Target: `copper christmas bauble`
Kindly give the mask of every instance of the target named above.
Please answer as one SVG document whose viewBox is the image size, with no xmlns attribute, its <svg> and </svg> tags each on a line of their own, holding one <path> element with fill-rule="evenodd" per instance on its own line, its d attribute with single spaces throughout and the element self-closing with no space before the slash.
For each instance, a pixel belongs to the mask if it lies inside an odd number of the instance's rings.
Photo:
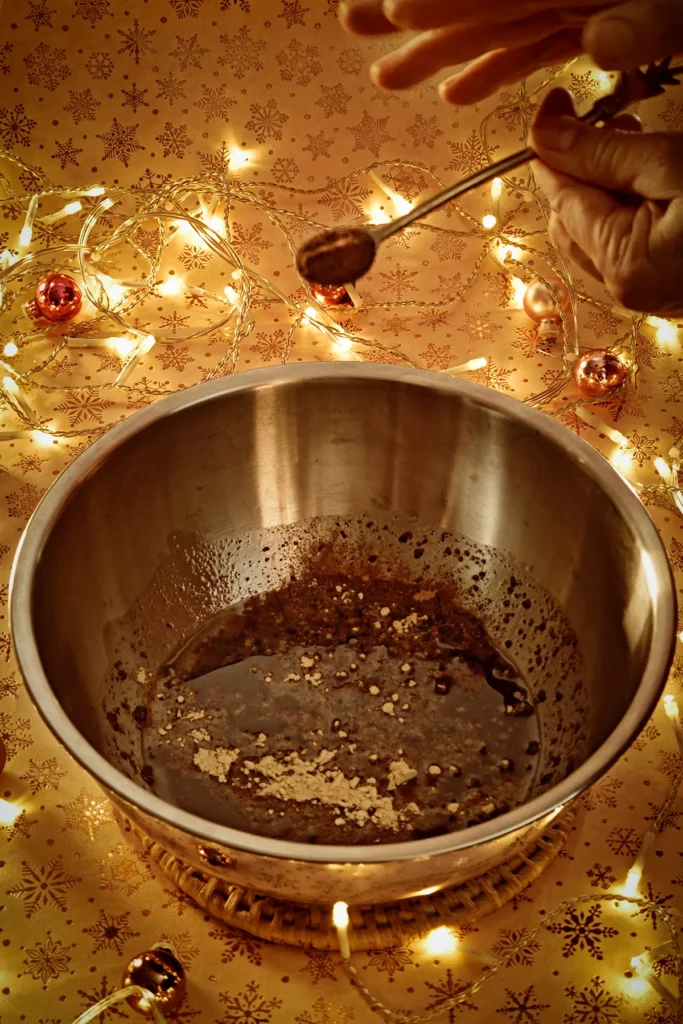
<svg viewBox="0 0 683 1024">
<path fill-rule="evenodd" d="M 574 378 L 577 385 L 582 394 L 588 397 L 603 397 L 621 386 L 627 378 L 629 371 L 628 365 L 612 352 L 604 349 L 595 349 L 587 352 L 578 359 L 574 367 Z"/>
<path fill-rule="evenodd" d="M 548 286 L 536 278 L 526 288 L 523 299 L 524 310 L 530 318 L 538 323 L 549 320 L 561 320 L 561 310 L 565 310 L 569 307 L 570 295 L 567 287 L 561 280 L 553 280 L 549 281 L 557 295 L 557 301 Z"/>
<path fill-rule="evenodd" d="M 321 285 L 314 282 L 311 286 L 312 293 L 315 297 L 322 305 L 329 306 L 338 306 L 351 304 L 351 300 L 347 290 L 344 286 L 328 285 Z"/>
<path fill-rule="evenodd" d="M 6 765 L 7 760 L 7 756 L 6 747 L 2 738 L 0 736 L 0 773 L 1 775 Z"/>
<path fill-rule="evenodd" d="M 75 280 L 66 274 L 52 274 L 38 284 L 33 300 L 27 304 L 28 313 L 34 318 L 43 318 L 54 323 L 64 322 L 73 319 L 80 311 L 82 304 L 82 292 Z"/>
<path fill-rule="evenodd" d="M 151 993 L 160 1009 L 165 1013 L 172 1013 L 180 1006 L 186 991 L 186 984 L 184 968 L 169 948 L 160 946 L 137 955 L 128 965 L 124 972 L 122 983 L 123 987 L 140 986 Z M 145 1015 L 151 1015 L 149 1000 L 142 996 L 134 994 L 128 997 L 127 1001 L 135 1011 Z"/>
</svg>

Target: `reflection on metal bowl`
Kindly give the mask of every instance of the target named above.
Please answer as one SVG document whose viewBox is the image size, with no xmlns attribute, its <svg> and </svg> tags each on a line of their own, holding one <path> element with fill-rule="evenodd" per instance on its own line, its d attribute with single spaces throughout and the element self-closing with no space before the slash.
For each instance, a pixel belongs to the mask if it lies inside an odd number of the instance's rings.
<svg viewBox="0 0 683 1024">
<path fill-rule="evenodd" d="M 568 430 L 508 396 L 425 371 L 375 365 L 312 364 L 254 371 L 184 391 L 133 416 L 90 447 L 58 478 L 29 523 L 16 558 L 11 589 L 12 630 L 17 656 L 32 697 L 52 731 L 108 792 L 114 803 L 147 835 L 196 869 L 254 890 L 304 902 L 382 902 L 453 884 L 486 872 L 537 836 L 559 812 L 604 773 L 636 737 L 652 710 L 666 678 L 676 631 L 671 572 L 656 531 L 634 492 L 602 458 Z M 556 742 L 555 768 L 511 810 L 461 830 L 398 842 L 351 845 L 294 842 L 235 828 L 140 779 L 141 731 L 133 714 L 144 690 L 134 665 L 157 667 L 188 637 L 222 609 L 274 583 L 260 562 L 255 537 L 309 521 L 371 515 L 450 532 L 514 565 L 559 607 L 581 650 L 582 719 L 546 668 L 549 710 L 539 717 L 541 732 L 556 729 L 546 745 L 550 760 Z M 500 578 L 493 570 L 477 592 L 477 608 L 493 640 L 503 641 Z M 532 695 L 542 683 L 532 673 L 527 679 Z M 234 538 L 251 538 L 235 555 Z"/>
</svg>

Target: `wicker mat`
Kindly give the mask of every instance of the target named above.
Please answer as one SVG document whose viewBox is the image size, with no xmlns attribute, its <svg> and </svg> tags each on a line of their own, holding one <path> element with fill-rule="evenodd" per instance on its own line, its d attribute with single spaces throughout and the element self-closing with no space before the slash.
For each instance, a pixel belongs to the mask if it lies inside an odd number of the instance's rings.
<svg viewBox="0 0 683 1024">
<path fill-rule="evenodd" d="M 388 904 L 350 907 L 351 948 L 358 951 L 380 949 L 405 943 L 425 935 L 433 929 L 444 925 L 456 928 L 472 923 L 501 907 L 537 879 L 563 847 L 574 823 L 575 813 L 571 810 L 554 821 L 540 838 L 497 868 L 468 882 L 450 887 L 429 896 L 418 897 Z M 326 950 L 338 948 L 330 907 L 275 899 L 223 882 L 187 865 L 141 833 L 130 821 L 117 817 L 127 835 L 132 835 L 146 856 L 157 864 L 173 883 L 216 919 L 263 939 L 282 944 Z"/>
</svg>

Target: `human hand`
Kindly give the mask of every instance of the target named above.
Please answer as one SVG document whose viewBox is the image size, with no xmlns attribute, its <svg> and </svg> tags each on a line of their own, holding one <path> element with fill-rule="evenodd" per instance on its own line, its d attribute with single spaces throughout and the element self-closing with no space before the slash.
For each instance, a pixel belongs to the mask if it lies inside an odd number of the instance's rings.
<svg viewBox="0 0 683 1024">
<path fill-rule="evenodd" d="M 611 122 L 609 128 L 594 128 L 577 120 L 571 95 L 561 88 L 550 93 L 540 107 L 530 141 L 541 161 L 532 165 L 538 182 L 551 206 L 550 233 L 555 245 L 584 270 L 604 283 L 617 301 L 630 309 L 669 317 L 683 314 L 683 133 L 642 133 L 639 119 L 625 114 Z"/>
<path fill-rule="evenodd" d="M 349 0 L 341 6 L 340 19 L 348 31 L 364 35 L 394 33 L 404 29 L 419 30 L 419 34 L 372 65 L 371 74 L 376 84 L 385 89 L 404 89 L 415 85 L 447 67 L 470 61 L 465 69 L 444 79 L 439 88 L 441 98 L 455 104 L 473 104 L 545 66 L 561 63 L 587 52 L 599 66 L 609 70 L 628 70 L 683 50 L 683 0 L 572 0 L 381 0 Z"/>
</svg>

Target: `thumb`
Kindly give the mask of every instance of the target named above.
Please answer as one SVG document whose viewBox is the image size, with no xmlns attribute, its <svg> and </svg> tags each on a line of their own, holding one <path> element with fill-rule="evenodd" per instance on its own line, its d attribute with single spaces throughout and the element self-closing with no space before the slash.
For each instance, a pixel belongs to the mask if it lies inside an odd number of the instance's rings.
<svg viewBox="0 0 683 1024">
<path fill-rule="evenodd" d="M 584 47 L 600 67 L 611 70 L 630 70 L 639 66 L 683 51 L 683 4 L 678 0 L 631 0 L 626 3 L 604 10 L 590 18 L 585 27 L 583 35 Z"/>
<path fill-rule="evenodd" d="M 586 183 L 611 191 L 635 194 L 654 200 L 667 200 L 683 194 L 683 133 L 658 133 L 646 134 L 592 127 L 565 113 L 555 114 L 560 106 L 557 93 L 551 93 L 541 107 L 532 131 L 531 145 L 548 167 Z"/>
</svg>

